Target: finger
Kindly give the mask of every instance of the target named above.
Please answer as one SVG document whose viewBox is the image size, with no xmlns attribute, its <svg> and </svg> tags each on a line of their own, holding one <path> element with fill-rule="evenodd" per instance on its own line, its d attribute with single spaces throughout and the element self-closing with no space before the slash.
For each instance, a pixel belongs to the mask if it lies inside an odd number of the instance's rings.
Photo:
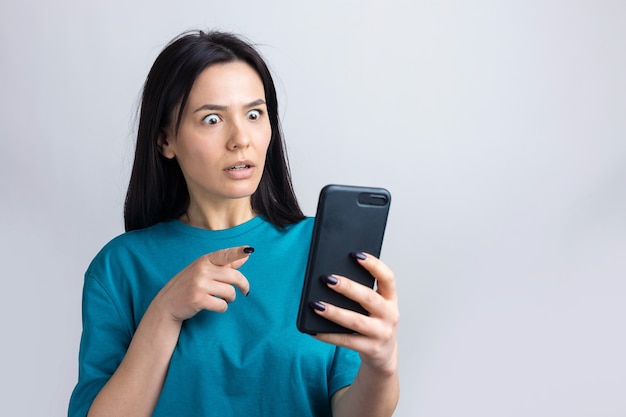
<svg viewBox="0 0 626 417">
<path fill-rule="evenodd" d="M 347 348 L 359 352 L 361 352 L 366 350 L 370 341 L 368 337 L 359 334 L 339 333 L 319 333 L 312 336 L 321 341 L 335 345 Z"/>
<path fill-rule="evenodd" d="M 370 254 L 362 252 L 356 252 L 354 256 L 358 263 L 362 265 L 377 281 L 377 289 L 378 293 L 388 300 L 395 300 L 397 297 L 396 283 L 393 271 L 386 264 L 376 257 Z"/>
<path fill-rule="evenodd" d="M 227 304 L 234 302 L 236 298 L 236 294 L 235 287 L 237 287 L 245 294 L 250 291 L 245 278 L 239 271 L 232 270 L 221 267 L 217 267 L 213 266 L 213 268 L 220 268 L 227 273 L 214 275 L 212 279 L 202 282 L 190 299 L 190 303 L 194 306 L 195 311 L 207 310 L 222 312 L 227 310 Z M 238 274 L 240 278 L 233 276 Z"/>
<path fill-rule="evenodd" d="M 338 307 L 325 302 L 317 302 L 312 306 L 317 314 L 333 322 L 364 336 L 371 336 L 376 334 L 381 331 L 379 320 L 375 318 L 350 310 Z"/>
<path fill-rule="evenodd" d="M 208 260 L 211 265 L 220 267 L 221 266 L 225 267 L 218 276 L 213 275 L 216 273 L 210 273 L 214 278 L 222 282 L 234 285 L 239 288 L 242 293 L 247 296 L 250 290 L 250 284 L 243 274 L 235 269 L 238 268 L 246 262 L 249 256 L 255 250 L 248 246 L 239 246 L 241 247 L 228 248 L 204 255 L 204 259 Z"/>
<path fill-rule="evenodd" d="M 219 267 L 213 266 L 213 268 L 221 268 L 221 270 L 209 272 L 210 280 L 214 283 L 221 283 L 235 286 L 246 296 L 248 295 L 250 290 L 250 286 L 249 282 L 244 275 L 240 272 L 236 270 L 224 267 Z"/>
<path fill-rule="evenodd" d="M 210 286 L 206 289 L 206 293 L 214 297 L 222 299 L 228 303 L 232 303 L 236 298 L 236 293 L 235 289 L 232 285 L 217 281 L 213 281 Z"/>
<path fill-rule="evenodd" d="M 220 250 L 204 255 L 211 263 L 217 266 L 227 266 L 236 269 L 243 265 L 250 255 L 250 254 L 254 252 L 254 248 L 247 246 L 240 246 Z"/>
<path fill-rule="evenodd" d="M 218 312 L 225 312 L 228 308 L 228 303 L 225 299 L 219 298 L 209 294 L 206 294 L 201 305 L 199 307 L 198 311 L 203 310 L 213 311 Z"/>
<path fill-rule="evenodd" d="M 327 284 L 329 288 L 360 304 L 363 308 L 371 314 L 375 315 L 383 308 L 386 301 L 383 296 L 369 287 L 345 277 L 337 275 L 332 275 L 330 276 L 322 276 L 321 280 Z"/>
</svg>

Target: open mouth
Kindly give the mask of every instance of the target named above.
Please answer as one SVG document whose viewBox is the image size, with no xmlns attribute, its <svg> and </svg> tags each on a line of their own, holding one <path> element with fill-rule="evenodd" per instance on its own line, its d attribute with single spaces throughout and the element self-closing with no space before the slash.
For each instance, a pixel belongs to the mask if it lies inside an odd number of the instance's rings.
<svg viewBox="0 0 626 417">
<path fill-rule="evenodd" d="M 244 165 L 236 165 L 232 167 L 225 169 L 228 171 L 234 171 L 238 170 L 247 169 L 251 167 L 251 166 L 247 164 L 242 164 Z"/>
</svg>

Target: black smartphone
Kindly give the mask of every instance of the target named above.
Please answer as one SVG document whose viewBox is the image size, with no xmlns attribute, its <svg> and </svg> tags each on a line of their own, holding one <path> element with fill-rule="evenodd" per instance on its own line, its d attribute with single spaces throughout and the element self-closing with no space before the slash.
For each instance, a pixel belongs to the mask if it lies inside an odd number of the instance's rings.
<svg viewBox="0 0 626 417">
<path fill-rule="evenodd" d="M 310 334 L 325 333 L 355 333 L 316 314 L 310 306 L 311 302 L 322 301 L 368 315 L 367 311 L 359 304 L 332 290 L 321 280 L 321 276 L 335 274 L 347 277 L 371 288 L 375 286 L 375 279 L 352 257 L 351 252 L 366 252 L 379 258 L 391 200 L 390 192 L 383 188 L 366 187 L 330 184 L 324 187 L 320 193 L 305 276 L 297 320 L 297 327 L 301 332 Z"/>
</svg>

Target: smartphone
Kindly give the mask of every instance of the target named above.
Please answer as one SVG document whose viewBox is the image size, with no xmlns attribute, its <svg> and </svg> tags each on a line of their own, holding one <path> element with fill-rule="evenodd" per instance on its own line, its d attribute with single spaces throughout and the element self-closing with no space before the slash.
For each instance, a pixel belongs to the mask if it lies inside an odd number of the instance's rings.
<svg viewBox="0 0 626 417">
<path fill-rule="evenodd" d="M 335 292 L 321 280 L 321 276 L 335 274 L 347 277 L 371 288 L 375 286 L 375 279 L 352 257 L 351 252 L 366 252 L 379 258 L 391 200 L 390 192 L 383 188 L 353 186 L 332 184 L 326 186 L 321 190 L 319 198 L 297 320 L 297 327 L 301 332 L 310 334 L 325 333 L 354 333 L 354 330 L 347 329 L 316 314 L 310 306 L 310 302 L 321 301 L 368 315 L 367 311 L 359 304 Z"/>
</svg>

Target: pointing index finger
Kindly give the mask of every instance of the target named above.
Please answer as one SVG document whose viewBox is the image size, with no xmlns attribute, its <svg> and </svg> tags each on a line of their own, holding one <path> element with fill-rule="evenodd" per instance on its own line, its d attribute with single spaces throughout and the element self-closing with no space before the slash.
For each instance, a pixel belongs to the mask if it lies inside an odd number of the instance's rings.
<svg viewBox="0 0 626 417">
<path fill-rule="evenodd" d="M 217 266 L 227 266 L 236 269 L 242 266 L 247 260 L 250 254 L 254 252 L 254 248 L 247 246 L 240 246 L 220 250 L 205 255 L 211 263 Z"/>
<path fill-rule="evenodd" d="M 235 269 L 239 268 L 247 261 L 250 254 L 254 252 L 254 248 L 247 246 L 240 246 L 220 250 L 205 255 L 205 257 L 212 265 Z M 250 287 L 248 281 L 238 270 L 236 273 L 237 279 L 231 283 L 238 287 L 246 297 L 249 293 Z"/>
</svg>

